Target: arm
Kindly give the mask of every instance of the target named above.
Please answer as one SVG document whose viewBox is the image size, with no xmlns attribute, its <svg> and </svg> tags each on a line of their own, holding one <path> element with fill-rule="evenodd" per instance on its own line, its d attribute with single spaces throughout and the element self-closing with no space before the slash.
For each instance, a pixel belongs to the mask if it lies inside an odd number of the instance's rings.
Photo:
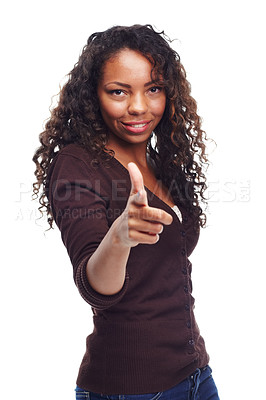
<svg viewBox="0 0 266 400">
<path fill-rule="evenodd" d="M 128 168 L 131 180 L 131 192 L 125 209 L 121 216 L 114 222 L 96 250 L 87 263 L 86 270 L 87 279 L 94 290 L 104 295 L 111 295 L 120 291 L 124 284 L 126 271 L 126 266 L 131 247 L 137 246 L 139 244 L 155 244 L 159 239 L 159 233 L 162 232 L 164 224 L 168 225 L 172 223 L 172 218 L 169 214 L 162 210 L 154 208 L 148 206 L 147 197 L 144 187 L 142 175 L 137 167 L 134 163 L 129 163 Z"/>
</svg>

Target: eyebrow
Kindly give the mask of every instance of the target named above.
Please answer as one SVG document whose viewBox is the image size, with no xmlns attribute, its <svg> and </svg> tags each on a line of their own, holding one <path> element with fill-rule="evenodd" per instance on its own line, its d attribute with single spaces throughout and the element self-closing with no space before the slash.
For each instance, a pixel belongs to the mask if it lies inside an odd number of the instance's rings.
<svg viewBox="0 0 266 400">
<path fill-rule="evenodd" d="M 131 88 L 131 85 L 126 84 L 121 82 L 115 81 L 111 82 L 109 82 L 104 86 L 107 86 L 111 84 L 115 84 L 120 86 L 123 87 L 127 88 Z M 157 81 L 151 81 L 146 83 L 145 82 L 144 87 L 145 87 L 149 86 L 153 84 L 158 84 L 161 82 Z"/>
</svg>

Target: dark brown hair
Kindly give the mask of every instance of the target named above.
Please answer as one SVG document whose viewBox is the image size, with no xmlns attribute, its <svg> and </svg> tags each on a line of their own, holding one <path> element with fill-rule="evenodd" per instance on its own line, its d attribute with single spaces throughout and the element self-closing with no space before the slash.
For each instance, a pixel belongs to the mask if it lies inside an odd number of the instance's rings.
<svg viewBox="0 0 266 400">
<path fill-rule="evenodd" d="M 130 27 L 116 26 L 102 32 L 95 33 L 90 36 L 82 52 L 78 61 L 68 76 L 68 80 L 61 90 L 58 104 L 51 112 L 51 116 L 45 125 L 45 129 L 40 135 L 41 146 L 36 150 L 33 159 L 36 165 L 35 175 L 37 180 L 33 186 L 34 197 L 39 199 L 41 212 L 46 211 L 49 224 L 52 228 L 53 219 L 50 204 L 45 191 L 48 170 L 57 152 L 70 143 L 75 143 L 94 153 L 97 160 L 107 160 L 115 154 L 106 148 L 108 136 L 108 130 L 101 115 L 97 94 L 97 87 L 105 62 L 122 49 L 127 48 L 140 52 L 153 64 L 153 71 L 163 77 L 167 100 L 164 115 L 154 132 L 155 143 L 150 139 L 147 150 L 160 172 L 159 178 L 170 191 L 175 202 L 182 204 L 195 219 L 197 226 L 203 227 L 206 223 L 206 217 L 199 203 L 204 203 L 204 192 L 206 188 L 206 180 L 203 170 L 208 163 L 205 144 L 206 137 L 205 133 L 201 128 L 201 120 L 197 113 L 197 103 L 191 96 L 191 87 L 186 78 L 186 72 L 180 61 L 179 55 L 169 45 L 170 41 L 163 32 L 156 32 L 151 25 L 135 25 Z"/>
</svg>

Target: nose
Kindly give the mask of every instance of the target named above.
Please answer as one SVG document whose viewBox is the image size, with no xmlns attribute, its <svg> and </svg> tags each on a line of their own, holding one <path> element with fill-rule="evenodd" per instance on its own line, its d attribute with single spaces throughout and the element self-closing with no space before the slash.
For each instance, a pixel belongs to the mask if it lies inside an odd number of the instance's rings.
<svg viewBox="0 0 266 400">
<path fill-rule="evenodd" d="M 138 115 L 146 113 L 148 109 L 147 100 L 145 97 L 145 95 L 139 93 L 139 94 L 132 95 L 130 98 L 128 109 L 129 114 L 134 115 Z"/>
</svg>

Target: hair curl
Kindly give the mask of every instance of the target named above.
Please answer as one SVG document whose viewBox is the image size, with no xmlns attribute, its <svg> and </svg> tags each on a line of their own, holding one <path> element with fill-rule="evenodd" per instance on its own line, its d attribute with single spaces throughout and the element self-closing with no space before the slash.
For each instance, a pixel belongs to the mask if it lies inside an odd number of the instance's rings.
<svg viewBox="0 0 266 400">
<path fill-rule="evenodd" d="M 61 90 L 58 104 L 51 112 L 51 116 L 45 125 L 45 129 L 39 136 L 41 145 L 36 151 L 33 157 L 36 166 L 35 175 L 37 180 L 33 185 L 33 198 L 39 197 L 41 214 L 46 210 L 48 223 L 52 228 L 53 220 L 50 203 L 45 190 L 48 170 L 52 161 L 59 150 L 71 143 L 75 143 L 94 153 L 96 159 L 107 160 L 115 154 L 106 148 L 108 136 L 108 131 L 101 115 L 97 93 L 97 87 L 105 62 L 122 49 L 127 48 L 140 52 L 153 64 L 153 72 L 163 77 L 167 100 L 164 114 L 160 122 L 154 131 L 156 144 L 149 140 L 147 150 L 160 172 L 160 178 L 165 185 L 169 189 L 174 200 L 182 204 L 195 219 L 197 227 L 206 225 L 206 217 L 199 203 L 205 202 L 204 192 L 206 188 L 206 178 L 203 172 L 208 163 L 205 144 L 206 134 L 201 128 L 201 120 L 197 113 L 197 103 L 191 96 L 191 87 L 186 78 L 186 73 L 179 56 L 169 45 L 170 41 L 163 32 L 156 32 L 151 25 L 134 25 L 129 27 L 115 26 L 105 31 L 92 34 L 82 52 L 78 61 L 68 76 L 68 80 Z"/>
</svg>

